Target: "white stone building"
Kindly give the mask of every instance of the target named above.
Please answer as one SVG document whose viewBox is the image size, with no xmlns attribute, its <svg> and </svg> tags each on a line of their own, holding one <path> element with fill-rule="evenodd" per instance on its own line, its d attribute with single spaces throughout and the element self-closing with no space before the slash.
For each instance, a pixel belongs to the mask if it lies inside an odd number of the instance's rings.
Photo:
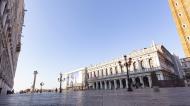
<svg viewBox="0 0 190 106">
<path fill-rule="evenodd" d="M 9 91 L 12 90 L 14 83 L 15 71 L 16 71 L 18 56 L 20 52 L 21 48 L 21 38 L 22 28 L 24 21 L 24 0 L 0 0 L 0 94 L 6 94 L 8 90 Z"/>
<path fill-rule="evenodd" d="M 179 68 L 176 67 L 176 64 L 174 56 L 170 54 L 170 52 L 162 45 L 154 45 L 154 43 L 151 47 L 142 49 L 143 50 L 134 51 L 126 56 L 132 58 L 132 62 L 130 68 L 129 66 L 129 70 L 130 82 L 137 87 L 152 87 L 156 83 L 154 79 L 158 81 L 165 81 L 169 80 L 176 79 L 178 75 Z M 89 89 L 118 89 L 127 88 L 128 86 L 126 67 L 124 67 L 124 65 L 120 68 L 118 61 L 121 61 L 123 65 L 124 63 L 124 59 L 122 55 L 121 57 L 112 60 L 101 64 L 98 64 L 87 67 L 88 79 L 88 83 Z"/>
<path fill-rule="evenodd" d="M 86 68 L 80 68 L 78 69 L 77 69 L 71 72 L 63 74 L 64 81 L 63 84 L 63 89 L 74 89 L 76 90 L 81 89 L 85 89 L 86 85 L 87 82 L 85 81 L 87 81 L 86 76 L 85 72 L 86 74 Z"/>
</svg>

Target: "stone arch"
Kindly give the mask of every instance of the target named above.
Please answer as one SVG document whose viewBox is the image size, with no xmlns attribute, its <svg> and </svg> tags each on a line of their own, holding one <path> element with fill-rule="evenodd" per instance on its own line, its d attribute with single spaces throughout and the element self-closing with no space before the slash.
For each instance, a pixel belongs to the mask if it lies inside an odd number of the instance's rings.
<svg viewBox="0 0 190 106">
<path fill-rule="evenodd" d="M 99 86 L 96 88 L 100 89 L 100 83 L 99 81 L 97 86 Z"/>
<path fill-rule="evenodd" d="M 114 89 L 114 80 L 111 80 L 111 89 Z"/>
<path fill-rule="evenodd" d="M 119 79 L 116 80 L 117 88 L 120 88 L 121 84 L 120 86 L 120 82 Z"/>
<path fill-rule="evenodd" d="M 102 89 L 105 89 L 105 85 L 104 81 L 100 82 L 102 83 Z"/>
<path fill-rule="evenodd" d="M 144 85 L 145 87 L 149 87 L 150 86 L 148 77 L 146 76 L 144 76 L 143 79 Z"/>
<path fill-rule="evenodd" d="M 109 81 L 106 81 L 106 84 L 108 90 L 109 88 Z"/>
<path fill-rule="evenodd" d="M 128 82 L 130 85 L 131 87 L 133 85 L 133 81 L 132 78 L 129 78 L 129 82 Z"/>
<path fill-rule="evenodd" d="M 141 87 L 141 84 L 140 79 L 141 78 L 137 77 L 135 79 L 135 87 L 137 88 Z"/>
<path fill-rule="evenodd" d="M 122 82 L 123 88 L 127 88 L 126 81 L 126 79 L 122 79 Z"/>
<path fill-rule="evenodd" d="M 95 81 L 94 84 L 94 89 L 96 89 L 96 85 L 97 86 Z"/>
</svg>

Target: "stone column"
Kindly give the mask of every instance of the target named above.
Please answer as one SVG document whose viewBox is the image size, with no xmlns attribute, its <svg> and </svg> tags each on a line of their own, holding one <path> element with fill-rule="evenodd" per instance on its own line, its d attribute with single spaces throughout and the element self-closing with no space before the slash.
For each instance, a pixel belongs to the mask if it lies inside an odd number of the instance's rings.
<svg viewBox="0 0 190 106">
<path fill-rule="evenodd" d="M 103 89 L 102 81 L 100 81 L 100 89 Z"/>
<path fill-rule="evenodd" d="M 117 88 L 117 83 L 115 79 L 114 81 L 114 86 L 116 90 Z"/>
<path fill-rule="evenodd" d="M 124 79 L 126 80 L 126 88 L 128 88 L 128 79 Z"/>
<path fill-rule="evenodd" d="M 119 80 L 120 84 L 120 88 L 123 89 L 122 79 Z"/>
<path fill-rule="evenodd" d="M 96 90 L 98 90 L 98 82 L 96 82 Z"/>
<path fill-rule="evenodd" d="M 95 90 L 95 83 L 93 83 L 93 90 Z"/>
<path fill-rule="evenodd" d="M 141 82 L 143 89 L 144 87 L 143 77 L 142 76 L 138 77 L 140 78 L 140 82 Z"/>
<path fill-rule="evenodd" d="M 152 86 L 152 80 L 151 76 L 148 76 L 148 78 L 150 89 Z"/>
<path fill-rule="evenodd" d="M 105 90 L 107 90 L 107 81 L 104 81 Z"/>
<path fill-rule="evenodd" d="M 109 88 L 111 91 L 111 79 L 109 82 Z"/>
</svg>

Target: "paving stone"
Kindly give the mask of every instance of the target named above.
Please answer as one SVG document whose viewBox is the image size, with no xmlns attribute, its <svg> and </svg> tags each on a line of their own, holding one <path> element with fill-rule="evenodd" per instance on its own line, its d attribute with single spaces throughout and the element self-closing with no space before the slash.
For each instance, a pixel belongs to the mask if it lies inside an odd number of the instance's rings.
<svg viewBox="0 0 190 106">
<path fill-rule="evenodd" d="M 91 90 L 87 91 L 76 91 L 64 92 L 60 94 L 58 93 L 52 93 L 32 94 L 17 94 L 5 96 L 0 96 L 0 106 L 190 106 L 190 88 L 186 87 L 182 88 L 162 88 L 161 87 L 160 92 L 154 92 L 153 89 L 148 88 L 146 89 L 136 89 L 132 92 L 127 92 L 127 90 L 107 90 L 109 91 L 104 90 L 100 91 L 96 90 L 95 91 Z"/>
</svg>

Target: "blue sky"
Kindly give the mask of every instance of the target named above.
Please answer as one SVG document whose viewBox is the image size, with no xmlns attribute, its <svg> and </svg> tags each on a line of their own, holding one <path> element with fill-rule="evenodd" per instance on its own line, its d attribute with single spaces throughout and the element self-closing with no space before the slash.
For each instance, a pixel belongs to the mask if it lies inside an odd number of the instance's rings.
<svg viewBox="0 0 190 106">
<path fill-rule="evenodd" d="M 31 87 L 33 79 L 33 71 L 37 69 L 39 73 L 37 76 L 37 88 L 42 80 L 45 84 L 44 88 L 53 88 L 58 87 L 57 79 L 60 72 L 64 72 L 71 71 L 78 68 L 92 64 L 94 64 L 117 57 L 145 47 L 149 47 L 153 39 L 157 44 L 164 44 L 169 51 L 178 55 L 184 57 L 180 41 L 179 40 L 175 24 L 171 15 L 167 0 L 94 0 L 25 0 L 25 3 L 27 11 L 25 17 L 25 27 L 23 28 L 22 49 L 19 59 L 15 79 L 15 84 L 14 89 L 17 90 L 23 89 Z"/>
</svg>

